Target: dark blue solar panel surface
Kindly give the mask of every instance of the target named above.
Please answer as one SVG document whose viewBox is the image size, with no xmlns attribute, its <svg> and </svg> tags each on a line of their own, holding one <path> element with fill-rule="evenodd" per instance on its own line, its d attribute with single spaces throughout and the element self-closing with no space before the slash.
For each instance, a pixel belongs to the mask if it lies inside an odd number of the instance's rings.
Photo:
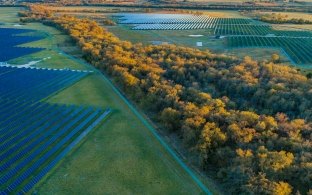
<svg viewBox="0 0 312 195">
<path fill-rule="evenodd" d="M 16 126 L 7 124 L 0 124 L 0 130 L 5 133 L 0 134 L 0 139 L 5 140 L 0 143 L 0 194 L 8 194 L 23 193 L 27 192 L 50 170 L 93 128 L 104 119 L 103 118 L 109 114 L 110 110 L 94 109 L 96 108 L 59 105 L 50 105 L 42 103 L 37 103 L 33 105 L 29 104 L 24 104 L 29 113 L 25 119 L 25 113 L 21 112 L 15 114 L 14 122 L 20 124 Z M 0 106 L 4 102 L 9 100 L 0 100 Z M 2 114 L 0 120 L 6 120 Z"/>
<path fill-rule="evenodd" d="M 34 185 L 46 174 L 74 147 L 97 125 L 110 113 L 109 109 L 105 110 L 91 107 L 71 106 L 43 103 L 41 100 L 63 89 L 89 74 L 88 72 L 64 70 L 33 69 L 29 68 L 0 67 L 0 194 L 24 194 L 33 188 Z"/>
<path fill-rule="evenodd" d="M 25 36 L 19 35 L 23 33 L 33 32 L 33 30 L 23 29 L 4 28 L 0 28 L 0 62 L 5 62 L 15 58 L 34 53 L 43 50 L 42 48 L 37 48 L 21 47 L 17 45 L 19 45 L 30 42 L 36 41 L 42 39 L 42 37 L 34 36 Z"/>
<path fill-rule="evenodd" d="M 26 68 L 14 68 L 0 67 L 0 98 L 7 99 L 12 99 L 12 98 L 20 100 L 39 100 L 46 97 L 67 86 L 77 81 L 87 75 L 88 73 L 84 72 L 80 72 L 68 70 L 57 70 L 39 69 L 41 70 Z"/>
</svg>

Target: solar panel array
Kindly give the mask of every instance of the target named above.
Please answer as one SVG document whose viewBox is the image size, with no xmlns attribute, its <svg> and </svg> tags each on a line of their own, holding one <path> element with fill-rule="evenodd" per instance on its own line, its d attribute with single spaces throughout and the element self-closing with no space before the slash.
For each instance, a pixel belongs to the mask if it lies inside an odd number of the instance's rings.
<svg viewBox="0 0 312 195">
<path fill-rule="evenodd" d="M 114 16 L 119 17 L 119 23 L 124 24 L 134 24 L 133 30 L 177 30 L 198 29 L 215 28 L 219 25 L 246 25 L 250 24 L 254 21 L 250 19 L 238 18 L 219 18 L 211 17 L 207 15 L 202 15 L 180 14 L 137 14 L 128 13 L 124 14 L 118 14 Z"/>
<path fill-rule="evenodd" d="M 310 38 L 300 38 L 278 37 L 271 37 L 249 36 L 232 36 L 234 37 L 229 37 L 227 38 L 227 42 L 230 47 L 269 47 L 282 48 L 282 49 L 285 53 L 294 63 L 301 64 L 311 64 L 312 62 L 312 39 Z"/>
<path fill-rule="evenodd" d="M 223 36 L 228 35 L 265 35 L 274 33 L 273 30 L 270 26 L 264 25 L 218 25 L 214 30 L 214 34 L 217 35 Z"/>
<path fill-rule="evenodd" d="M 180 14 L 146 14 L 140 13 L 136 14 L 130 13 L 127 13 L 123 14 L 117 14 L 113 16 L 120 17 L 120 23 L 123 24 L 175 24 L 196 23 L 206 23 L 227 24 L 248 24 L 253 21 L 251 19 L 237 18 L 217 18 L 211 17 L 207 15 L 202 15 Z"/>
<path fill-rule="evenodd" d="M 3 28 L 0 28 L 0 62 L 4 62 L 19 57 L 37 52 L 43 50 L 42 48 L 19 47 L 16 47 L 19 45 L 30 42 L 36 41 L 42 39 L 42 37 L 34 36 L 25 36 L 19 35 L 23 33 L 33 32 L 32 30 L 24 29 Z"/>
<path fill-rule="evenodd" d="M 42 178 L 52 169 L 96 126 L 110 113 L 110 109 L 104 109 L 98 108 L 68 105 L 49 104 L 41 101 L 43 99 L 53 94 L 70 85 L 91 73 L 88 72 L 65 70 L 38 69 L 6 67 L 0 67 L 0 194 L 24 194 L 31 190 L 36 183 Z"/>
<path fill-rule="evenodd" d="M 30 68 L 21 68 L 9 66 L 0 66 L 0 194 L 25 194 L 60 161 L 73 148 L 96 126 L 110 113 L 110 109 L 103 110 L 99 108 L 72 106 L 49 104 L 40 101 L 71 85 L 89 74 L 89 72 L 82 71 Z M 40 40 L 42 37 L 28 36 L 23 36 L 19 34 L 33 32 L 32 30 L 22 29 L 0 28 L 0 63 L 5 61 L 43 50 L 40 48 L 34 48 L 16 47 L 19 45 L 30 42 Z"/>
<path fill-rule="evenodd" d="M 28 29 L 24 29 L 8 28 L 0 28 L 0 36 L 10 35 L 19 34 L 33 32 L 35 31 Z"/>
<path fill-rule="evenodd" d="M 9 35 L 9 36 L 1 38 L 0 41 L 0 45 L 6 45 L 6 47 L 12 47 L 18 45 L 19 45 L 30 42 L 37 41 L 43 38 L 36 36 L 26 36 L 14 35 L 16 36 Z"/>
<path fill-rule="evenodd" d="M 309 37 L 312 36 L 312 33 L 308 31 L 289 31 L 275 30 L 270 26 L 266 24 L 262 23 L 255 23 L 252 19 L 238 18 L 218 18 L 210 17 L 207 15 L 174 14 L 135 14 L 129 13 L 127 14 L 117 14 L 116 16 L 120 17 L 119 20 L 121 24 L 131 24 L 136 25 L 131 29 L 136 30 L 183 30 L 206 29 L 212 29 L 215 35 L 223 36 L 234 35 L 265 35 L 272 34 L 278 36 L 305 37 Z"/>
<path fill-rule="evenodd" d="M 86 108 L 72 106 L 50 105 L 42 103 L 26 104 L 19 106 L 19 102 L 14 104 L 19 107 L 19 111 L 14 110 L 4 113 L 0 116 L 1 120 L 0 129 L 2 142 L 0 142 L 1 153 L 0 157 L 1 161 L 0 166 L 1 174 L 0 178 L 1 194 L 6 194 L 15 193 L 19 191 L 23 193 L 28 191 L 70 151 L 81 139 L 109 113 L 109 110 L 105 111 L 100 109 Z M 13 103 L 15 103 L 7 100 L 2 100 L 1 107 Z M 4 117 L 9 114 L 9 117 Z"/>
<path fill-rule="evenodd" d="M 279 36 L 296 37 L 312 37 L 312 33 L 308 31 L 302 31 L 296 30 L 298 31 L 292 31 L 276 30 L 271 27 L 272 26 L 262 25 L 218 25 L 214 30 L 214 34 L 217 35 L 223 36 L 227 36 L 240 35 L 238 36 L 245 35 L 252 35 L 256 36 L 258 35 L 262 36 L 269 35 Z"/>
<path fill-rule="evenodd" d="M 19 100 L 37 101 L 42 99 L 67 86 L 77 81 L 82 78 L 88 74 L 87 72 L 80 72 L 68 70 L 58 70 L 38 69 L 34 68 L 0 67 L 0 84 L 4 84 L 0 86 L 0 98 L 7 99 L 13 98 Z"/>
</svg>

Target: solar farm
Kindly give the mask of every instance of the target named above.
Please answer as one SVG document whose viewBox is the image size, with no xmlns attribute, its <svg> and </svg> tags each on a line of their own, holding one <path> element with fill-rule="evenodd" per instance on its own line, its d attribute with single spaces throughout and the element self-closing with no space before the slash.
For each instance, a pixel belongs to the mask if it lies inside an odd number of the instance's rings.
<svg viewBox="0 0 312 195">
<path fill-rule="evenodd" d="M 276 30 L 271 25 L 247 18 L 217 18 L 206 15 L 176 14 L 138 14 L 126 13 L 124 14 L 118 14 L 113 16 L 118 18 L 119 23 L 125 25 L 131 25 L 131 30 L 188 30 L 207 29 L 207 36 L 218 36 L 226 41 L 224 43 L 227 48 L 276 48 L 286 55 L 293 64 L 302 65 L 312 65 L 312 60 L 310 52 L 312 48 L 312 32 L 304 30 Z"/>
<path fill-rule="evenodd" d="M 54 27 L 35 22 L 21 25 L 17 14 L 22 8 L 0 8 L 0 22 L 4 22 L 2 33 L 7 35 L 0 36 L 0 41 L 11 45 L 0 44 L 0 53 L 3 57 L 0 61 L 0 186 L 0 194 L 118 194 L 122 193 L 139 194 L 146 192 L 153 194 L 202 194 L 203 190 L 198 186 L 198 182 L 189 175 L 176 159 L 164 146 L 152 132 L 148 121 L 140 116 L 108 78 L 91 66 L 80 59 L 81 54 L 67 34 Z M 28 48 L 35 50 L 23 53 L 17 50 Z M 2 53 L 12 49 L 18 52 L 12 52 L 11 56 Z M 215 191 L 216 187 L 211 189 Z"/>
<path fill-rule="evenodd" d="M 119 24 L 127 24 L 136 25 L 131 29 L 136 30 L 177 30 L 198 29 L 215 28 L 219 25 L 246 25 L 255 23 L 252 19 L 236 18 L 217 18 L 211 17 L 204 15 L 176 14 L 117 14 L 113 16 L 120 18 L 119 19 Z"/>
<path fill-rule="evenodd" d="M 28 192 L 76 146 L 99 124 L 109 115 L 111 109 L 105 109 L 87 106 L 54 104 L 45 102 L 44 100 L 68 87 L 93 73 L 89 71 L 76 71 L 64 69 L 21 68 L 8 66 L 0 66 L 0 195 L 13 194 L 24 194 Z M 7 44 L 1 44 L 1 60 L 7 60 L 34 52 L 34 50 L 27 50 L 27 52 L 20 52 L 13 46 L 39 39 L 36 37 L 18 37 L 11 34 L 28 32 L 27 30 L 9 29 L 0 29 L 1 36 L 0 43 L 9 43 Z M 15 50 L 15 55 L 5 57 L 4 50 Z"/>
<path fill-rule="evenodd" d="M 282 51 L 286 53 L 285 54 L 289 56 L 291 60 L 293 60 L 295 64 L 311 64 L 312 62 L 312 53 L 311 55 L 312 47 L 312 39 L 310 38 L 301 38 L 277 37 L 268 37 L 242 36 L 238 37 L 232 36 L 234 37 L 228 37 L 227 40 L 227 44 L 231 47 L 271 47 L 282 48 Z"/>
</svg>

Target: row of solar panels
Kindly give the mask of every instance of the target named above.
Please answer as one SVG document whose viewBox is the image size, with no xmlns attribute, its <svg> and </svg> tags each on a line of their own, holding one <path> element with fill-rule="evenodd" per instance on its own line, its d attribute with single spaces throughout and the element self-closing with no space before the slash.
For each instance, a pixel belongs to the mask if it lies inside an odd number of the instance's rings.
<svg viewBox="0 0 312 195">
<path fill-rule="evenodd" d="M 25 29 L 4 28 L 0 28 L 0 62 L 4 62 L 26 55 L 41 51 L 44 49 L 42 48 L 18 47 L 15 46 L 39 40 L 43 38 L 42 37 L 36 36 L 23 36 L 19 34 L 25 33 L 34 32 L 33 30 Z"/>
<path fill-rule="evenodd" d="M 35 183 L 40 178 L 58 162 L 94 127 L 98 124 L 110 113 L 109 109 L 105 110 L 88 107 L 82 107 L 58 105 L 51 105 L 44 103 L 35 103 L 31 105 L 27 104 L 23 104 L 23 111 L 19 112 L 12 111 L 11 116 L 7 118 L 7 113 L 0 113 L 0 123 L 1 136 L 0 149 L 0 168 L 1 172 L 0 177 L 1 194 L 5 194 L 14 193 L 22 187 L 24 192 L 28 191 Z M 11 121 L 16 124 L 12 125 L 6 121 Z M 9 103 L 9 100 L 2 100 L 2 102 Z M 34 173 L 37 173 L 36 177 L 32 177 Z"/>
<path fill-rule="evenodd" d="M 39 102 L 43 99 L 67 87 L 76 82 L 90 73 L 89 71 L 81 71 L 29 68 L 14 68 L 1 63 L 0 70 L 0 181 L 0 194 L 23 194 L 27 192 L 47 173 L 74 147 L 96 126 L 110 113 L 110 109 L 103 110 L 99 108 L 72 106 L 58 105 Z M 21 33 L 26 33 L 33 32 L 33 30 L 22 29 L 0 28 L 0 62 L 4 62 L 42 50 L 41 48 L 37 48 L 15 47 L 18 45 L 39 40 L 42 37 L 28 36 L 22 36 Z"/>
<path fill-rule="evenodd" d="M 114 15 L 121 18 L 119 18 L 119 22 L 125 24 L 171 24 L 192 23 L 207 23 L 228 24 L 249 24 L 253 22 L 254 21 L 250 19 L 240 18 L 219 18 L 211 17 L 207 15 L 202 15 L 180 14 L 146 14 L 143 13 L 139 14 L 118 14 Z"/>
<path fill-rule="evenodd" d="M 68 70 L 59 71 L 49 70 L 44 69 L 40 70 L 25 68 L 12 68 L 0 67 L 0 82 L 6 85 L 0 85 L 0 98 L 5 99 L 9 98 L 9 99 L 13 98 L 21 100 L 33 100 L 31 101 L 40 100 L 48 96 L 54 92 L 59 90 L 77 81 L 87 75 L 89 73 L 83 72 L 76 72 Z"/>
</svg>

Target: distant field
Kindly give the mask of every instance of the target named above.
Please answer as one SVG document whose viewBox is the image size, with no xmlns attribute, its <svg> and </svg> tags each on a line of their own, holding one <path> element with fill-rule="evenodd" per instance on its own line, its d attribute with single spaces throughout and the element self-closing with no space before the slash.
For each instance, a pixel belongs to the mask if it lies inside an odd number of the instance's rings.
<svg viewBox="0 0 312 195">
<path fill-rule="evenodd" d="M 293 24 L 284 24 L 280 25 L 273 25 L 274 30 L 275 29 L 279 29 L 283 30 L 287 29 L 300 30 L 307 30 L 312 31 L 312 25 L 310 24 L 303 25 L 299 24 L 301 25 Z"/>
<path fill-rule="evenodd" d="M 312 15 L 311 13 L 307 13 L 293 12 L 261 12 L 261 11 L 257 13 L 262 14 L 273 14 L 273 13 L 277 14 L 281 14 L 283 16 L 287 16 L 285 15 L 289 16 L 286 18 L 291 19 L 301 19 L 308 20 L 312 21 Z"/>
<path fill-rule="evenodd" d="M 287 15 L 289 19 L 290 18 L 301 18 L 307 20 L 312 20 L 312 14 L 310 13 L 306 13 L 290 12 L 285 12 L 287 13 L 283 12 L 276 12 L 278 15 L 279 13 L 282 14 Z M 273 12 L 268 12 L 271 13 Z"/>
<path fill-rule="evenodd" d="M 119 7 L 113 8 L 115 7 L 96 6 L 70 6 L 62 7 L 57 6 L 53 7 L 49 7 L 50 10 L 61 12 L 68 12 L 87 13 L 104 13 L 123 12 L 127 12 L 141 11 L 141 12 L 145 10 L 144 8 L 135 8 Z"/>
<path fill-rule="evenodd" d="M 233 18 L 245 18 L 247 17 L 240 14 L 240 13 L 236 11 L 222 10 L 223 11 L 217 10 L 208 10 L 210 11 L 197 9 L 195 10 L 190 9 L 188 10 L 175 10 L 173 11 L 169 9 L 165 10 L 155 8 L 148 10 L 147 10 L 143 8 L 132 8 L 122 7 L 114 8 L 102 6 L 76 6 L 56 7 L 58 6 L 50 8 L 53 9 L 51 10 L 57 11 L 61 14 L 71 14 L 80 15 L 82 16 L 87 13 L 88 14 L 106 14 L 110 13 L 131 12 L 147 12 L 145 11 L 156 13 L 177 13 L 194 12 L 194 13 L 198 12 L 202 14 L 206 14 L 212 17 Z"/>
<path fill-rule="evenodd" d="M 17 8 L 5 7 L 1 7 L 0 18 L 1 22 L 4 23 L 15 23 L 19 21 L 19 18 L 17 16 L 18 11 L 22 10 L 22 8 Z"/>
<path fill-rule="evenodd" d="M 231 11 L 223 10 L 225 11 L 213 10 L 208 10 L 210 11 L 203 10 L 199 10 L 206 14 L 212 17 L 229 18 L 247 18 L 239 13 L 240 12 L 235 11 Z"/>
<path fill-rule="evenodd" d="M 143 194 L 147 192 L 151 194 L 202 194 L 201 190 L 193 180 L 180 166 L 156 139 L 142 122 L 130 109 L 125 103 L 114 91 L 110 83 L 99 73 L 94 73 L 53 97 L 50 97 L 46 102 L 92 106 L 103 108 L 109 107 L 113 109 L 113 113 L 106 123 L 91 132 L 91 135 L 86 139 L 68 156 L 34 188 L 33 193 L 47 194 Z M 10 64 L 22 65 L 31 61 L 40 61 L 34 65 L 38 67 L 61 68 L 66 68 L 88 70 L 94 70 L 94 69 L 64 53 L 65 51 L 76 56 L 81 55 L 71 42 L 68 36 L 53 28 L 37 23 L 31 23 L 19 28 L 27 28 L 39 30 L 33 34 L 40 34 L 46 38 L 26 45 L 32 47 L 44 47 L 46 50 L 30 55 L 9 61 Z M 0 8 L 0 22 L 3 15 L 6 15 L 6 21 L 14 22 L 5 26 L 14 26 L 18 20 L 16 16 L 17 9 L 7 8 L 3 10 L 10 10 L 11 16 Z M 207 180 L 203 180 L 215 194 L 220 194 L 216 185 Z"/>
<path fill-rule="evenodd" d="M 213 0 L 192 0 L 192 2 L 217 2 L 219 1 Z M 244 0 L 226 0 L 223 2 L 244 2 Z"/>
</svg>

